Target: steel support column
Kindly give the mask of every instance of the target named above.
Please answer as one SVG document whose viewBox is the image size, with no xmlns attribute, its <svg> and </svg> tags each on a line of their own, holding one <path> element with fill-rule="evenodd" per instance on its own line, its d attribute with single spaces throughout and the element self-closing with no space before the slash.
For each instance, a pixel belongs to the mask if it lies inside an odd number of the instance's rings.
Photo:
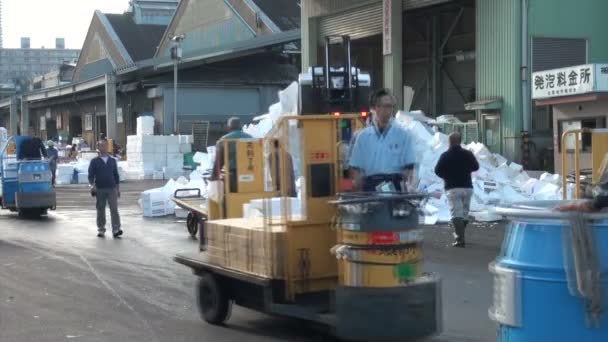
<svg viewBox="0 0 608 342">
<path fill-rule="evenodd" d="M 392 90 L 397 100 L 397 108 L 401 109 L 403 106 L 403 2 L 399 0 L 384 0 L 383 4 L 383 9 L 387 9 L 390 13 L 390 19 L 386 24 L 390 25 L 390 40 L 391 54 L 384 54 L 384 86 Z M 384 7 L 388 6 L 389 8 Z"/>
<path fill-rule="evenodd" d="M 16 96 L 12 96 L 11 99 L 10 106 L 9 111 L 10 109 L 9 122 L 9 134 L 15 136 L 18 134 L 19 121 L 18 114 L 18 106 L 19 104 L 18 99 Z"/>
<path fill-rule="evenodd" d="M 21 135 L 25 135 L 29 134 L 30 122 L 30 116 L 29 103 L 23 97 L 21 100 L 21 108 L 20 129 L 20 133 Z"/>
<path fill-rule="evenodd" d="M 301 3 L 301 32 L 302 36 L 301 43 L 302 47 L 301 49 L 302 53 L 301 58 L 302 72 L 306 72 L 308 68 L 318 64 L 317 58 L 318 48 L 318 19 L 309 17 L 307 13 L 311 12 L 307 9 L 311 6 L 310 0 L 303 0 Z"/>
<path fill-rule="evenodd" d="M 441 24 L 439 19 L 439 13 L 435 12 L 431 18 L 431 32 L 430 36 L 431 54 L 430 78 L 431 82 L 431 102 L 430 100 L 431 108 L 431 114 L 438 115 L 442 109 L 442 78 L 441 69 L 443 62 L 443 48 L 444 44 L 440 46 Z"/>
<path fill-rule="evenodd" d="M 106 138 L 117 139 L 117 129 L 116 108 L 117 104 L 116 95 L 116 84 L 114 75 L 110 74 L 106 75 L 105 94 L 106 120 Z"/>
</svg>

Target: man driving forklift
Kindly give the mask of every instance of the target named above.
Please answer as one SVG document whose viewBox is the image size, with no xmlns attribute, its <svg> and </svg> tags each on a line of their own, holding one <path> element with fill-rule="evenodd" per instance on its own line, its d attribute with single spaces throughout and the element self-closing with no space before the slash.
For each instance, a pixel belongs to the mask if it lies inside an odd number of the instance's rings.
<svg viewBox="0 0 608 342">
<path fill-rule="evenodd" d="M 414 167 L 416 162 L 413 137 L 401 126 L 394 123 L 395 105 L 395 99 L 388 89 L 381 89 L 372 93 L 370 97 L 370 104 L 374 113 L 371 125 L 365 128 L 357 135 L 349 163 L 353 180 L 354 191 L 374 192 L 378 186 L 386 182 L 392 183 L 398 192 L 408 192 L 407 186 L 412 184 Z"/>
<path fill-rule="evenodd" d="M 214 168 L 211 176 L 211 180 L 214 181 L 221 179 L 221 171 L 224 164 L 224 141 L 229 140 L 252 139 L 252 136 L 242 131 L 242 127 L 240 119 L 237 117 L 231 117 L 227 123 L 229 133 L 221 137 L 216 144 L 216 151 Z M 233 142 L 228 143 L 229 170 L 230 174 L 230 192 L 234 193 L 238 192 L 237 181 L 236 144 Z"/>
</svg>

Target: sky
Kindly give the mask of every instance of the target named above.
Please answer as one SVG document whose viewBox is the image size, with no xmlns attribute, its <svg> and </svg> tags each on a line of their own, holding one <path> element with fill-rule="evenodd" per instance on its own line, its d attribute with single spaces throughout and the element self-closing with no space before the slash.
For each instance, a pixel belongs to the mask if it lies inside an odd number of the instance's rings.
<svg viewBox="0 0 608 342">
<path fill-rule="evenodd" d="M 36 48 L 44 47 L 52 49 L 55 45 L 55 38 L 62 37 L 66 39 L 66 48 L 81 49 L 95 10 L 98 9 L 105 13 L 123 13 L 128 7 L 129 0 L 0 0 L 2 9 L 3 48 L 20 48 L 20 37 L 30 37 L 31 47 Z"/>
</svg>

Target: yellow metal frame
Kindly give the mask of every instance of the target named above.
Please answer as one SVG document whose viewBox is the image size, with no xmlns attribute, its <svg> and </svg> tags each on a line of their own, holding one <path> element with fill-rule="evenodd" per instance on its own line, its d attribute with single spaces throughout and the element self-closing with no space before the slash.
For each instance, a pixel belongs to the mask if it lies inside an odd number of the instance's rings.
<svg viewBox="0 0 608 342">
<path fill-rule="evenodd" d="M 331 248 L 337 244 L 337 235 L 333 228 L 332 224 L 337 213 L 335 207 L 327 203 L 335 199 L 343 173 L 341 147 L 341 133 L 340 120 L 350 120 L 354 131 L 364 126 L 359 114 L 344 114 L 339 116 L 323 115 L 290 116 L 282 117 L 269 134 L 267 140 L 271 143 L 278 138 L 280 147 L 281 193 L 285 197 L 286 182 L 289 177 L 286 166 L 286 160 L 290 137 L 289 126 L 294 120 L 301 136 L 300 147 L 301 165 L 301 174 L 306 183 L 302 185 L 305 189 L 302 200 L 305 208 L 303 217 L 291 217 L 289 208 L 282 208 L 284 221 L 280 223 L 285 226 L 285 256 L 284 269 L 286 289 L 285 296 L 287 301 L 294 301 L 297 295 L 332 290 L 336 288 L 339 278 L 339 270 L 337 260 L 330 252 Z M 308 190 L 312 188 L 310 167 L 317 164 L 330 164 L 332 168 L 331 180 L 334 188 L 330 196 L 324 197 L 312 197 Z M 264 226 L 270 226 L 277 223 L 266 218 Z M 276 169 L 274 164 L 272 170 Z"/>
<path fill-rule="evenodd" d="M 333 227 L 337 208 L 327 203 L 335 199 L 343 176 L 343 156 L 341 152 L 341 133 L 340 120 L 350 120 L 353 132 L 365 126 L 359 114 L 343 114 L 339 116 L 327 115 L 288 116 L 281 117 L 264 139 L 238 140 L 224 140 L 224 166 L 225 170 L 224 193 L 226 213 L 220 204 L 209 201 L 209 219 L 243 217 L 242 205 L 254 199 L 267 199 L 263 205 L 263 230 L 268 231 L 279 228 L 285 232 L 281 245 L 276 246 L 271 234 L 267 234 L 268 240 L 264 242 L 264 249 L 277 250 L 281 256 L 285 285 L 285 301 L 294 301 L 298 295 L 302 294 L 334 290 L 338 284 L 339 276 L 338 262 L 329 250 L 337 244 L 337 234 Z M 305 189 L 302 200 L 304 209 L 301 216 L 293 217 L 289 201 L 282 201 L 280 217 L 273 217 L 269 210 L 270 199 L 276 197 L 287 198 L 290 178 L 288 162 L 290 147 L 290 125 L 297 127 L 300 140 L 299 150 L 301 175 L 307 181 L 302 185 Z M 328 197 L 313 197 L 309 190 L 312 185 L 310 166 L 319 164 L 331 165 L 330 176 L 333 188 Z M 254 180 L 244 185 L 240 181 L 237 193 L 230 193 L 229 143 L 236 143 L 237 180 Z M 279 190 L 274 182 L 277 168 L 280 173 Z M 271 183 L 267 183 L 266 167 L 270 167 Z M 275 141 L 279 143 L 278 152 L 273 148 Z"/>
<path fill-rule="evenodd" d="M 566 146 L 567 139 L 570 135 L 574 135 L 575 139 L 574 161 L 575 183 L 575 199 L 581 199 L 582 197 L 580 182 L 581 169 L 580 164 L 581 146 L 582 134 L 592 134 L 592 181 L 594 185 L 599 181 L 608 164 L 608 129 L 595 129 L 583 128 L 565 131 L 562 135 L 561 145 L 562 171 L 563 200 L 567 200 L 567 176 L 568 154 Z"/>
</svg>

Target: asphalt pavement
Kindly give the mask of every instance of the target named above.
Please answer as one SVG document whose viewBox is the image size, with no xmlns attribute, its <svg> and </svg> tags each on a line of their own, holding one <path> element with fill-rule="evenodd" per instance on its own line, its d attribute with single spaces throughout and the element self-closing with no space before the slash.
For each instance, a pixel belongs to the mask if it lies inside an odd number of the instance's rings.
<svg viewBox="0 0 608 342">
<path fill-rule="evenodd" d="M 125 235 L 122 239 L 96 238 L 94 202 L 85 186 L 67 186 L 58 188 L 59 207 L 46 218 L 39 220 L 25 220 L 12 213 L 0 212 L 0 342 L 111 341 L 131 342 L 142 341 L 312 341 L 320 339 L 315 332 L 300 321 L 272 317 L 236 307 L 226 327 L 209 326 L 201 320 L 196 308 L 194 288 L 196 279 L 188 269 L 171 261 L 174 254 L 196 252 L 198 242 L 190 239 L 183 222 L 174 218 L 144 219 L 136 202 L 142 190 L 158 186 L 159 182 L 139 182 L 123 184 L 120 205 Z M 468 249 L 454 249 L 448 246 L 452 235 L 445 226 L 429 227 L 425 229 L 425 270 L 441 273 L 443 281 L 444 334 L 431 341 L 459 341 L 486 342 L 495 340 L 495 325 L 488 319 L 487 312 L 492 296 L 492 282 L 487 264 L 495 258 L 499 250 L 504 230 L 502 224 L 471 227 L 468 232 Z"/>
</svg>

